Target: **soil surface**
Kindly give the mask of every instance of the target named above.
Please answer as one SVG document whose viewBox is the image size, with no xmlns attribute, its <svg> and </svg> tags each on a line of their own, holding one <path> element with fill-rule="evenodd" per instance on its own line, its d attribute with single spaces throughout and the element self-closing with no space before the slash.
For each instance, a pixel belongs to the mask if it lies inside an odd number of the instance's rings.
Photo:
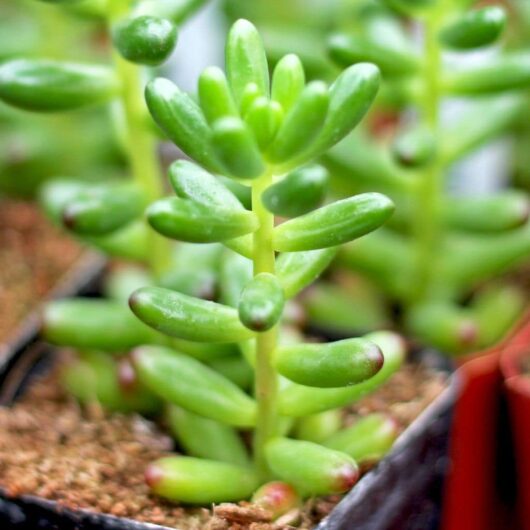
<svg viewBox="0 0 530 530">
<path fill-rule="evenodd" d="M 52 225 L 34 204 L 22 201 L 2 199 L 0 205 L 0 344 L 14 336 L 17 328 L 30 311 L 35 310 L 39 303 L 56 284 L 61 277 L 81 255 L 81 247 L 68 236 Z"/>
<path fill-rule="evenodd" d="M 275 522 L 261 509 L 248 503 L 218 505 L 212 508 L 188 508 L 169 503 L 150 495 L 143 479 L 143 471 L 150 461 L 169 454 L 173 447 L 173 441 L 154 423 L 135 415 L 106 414 L 97 405 L 82 408 L 60 388 L 58 374 L 54 372 L 35 382 L 25 396 L 11 408 L 0 409 L 0 485 L 10 495 L 32 494 L 55 500 L 72 509 L 82 508 L 186 530 L 278 530 L 291 528 L 310 529 L 333 509 L 340 496 L 308 500 L 303 507 L 287 514 Z M 390 412 L 403 429 L 445 388 L 445 376 L 414 365 L 407 365 L 379 390 L 344 412 L 344 423 L 351 424 L 359 415 L 379 411 Z"/>
</svg>

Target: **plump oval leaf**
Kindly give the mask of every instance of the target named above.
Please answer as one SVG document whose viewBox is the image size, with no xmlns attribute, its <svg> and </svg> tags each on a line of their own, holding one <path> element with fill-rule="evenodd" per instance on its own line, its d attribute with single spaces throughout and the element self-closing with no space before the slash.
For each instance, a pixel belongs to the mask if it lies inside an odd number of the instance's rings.
<svg viewBox="0 0 530 530">
<path fill-rule="evenodd" d="M 390 450 L 400 431 L 399 425 L 394 419 L 387 415 L 380 413 L 372 413 L 361 418 L 350 427 L 336 433 L 323 442 L 325 446 L 345 453 L 350 455 L 356 462 L 361 463 L 369 461 L 372 462 L 379 460 Z"/>
<path fill-rule="evenodd" d="M 125 303 L 116 301 L 88 298 L 73 298 L 50 302 L 45 306 L 42 319 L 42 332 L 46 340 L 55 344 L 73 347 L 81 349 L 98 349 L 106 351 L 119 352 L 124 351 L 141 344 L 156 343 L 164 339 L 133 316 Z"/>
<path fill-rule="evenodd" d="M 252 468 L 221 462 L 190 457 L 176 456 L 162 458 L 150 464 L 145 473 L 146 482 L 154 493 L 170 500 L 191 504 L 208 505 L 215 503 L 243 500 L 250 497 L 259 484 L 258 478 Z"/>
<path fill-rule="evenodd" d="M 178 406 L 170 405 L 165 416 L 169 428 L 187 454 L 192 456 L 244 466 L 249 464 L 248 454 L 241 438 L 233 427 L 195 414 Z"/>
<path fill-rule="evenodd" d="M 458 50 L 467 50 L 491 44 L 496 40 L 502 32 L 506 24 L 506 14 L 504 9 L 499 6 L 490 6 L 485 8 L 470 11 L 465 14 L 459 19 L 453 22 L 443 29 L 440 34 L 440 39 L 443 44 L 450 48 Z"/>
<path fill-rule="evenodd" d="M 330 449 L 314 443 L 310 442 L 285 438 L 277 438 L 268 443 L 266 449 L 267 462 L 274 474 L 289 483 L 294 485 L 303 496 L 322 495 L 347 492 L 356 483 L 359 477 L 358 466 L 352 458 L 344 453 Z"/>
<path fill-rule="evenodd" d="M 112 37 L 114 46 L 124 58 L 132 62 L 152 66 L 160 65 L 168 58 L 174 49 L 177 41 L 177 28 L 173 22 L 165 18 L 148 15 L 144 15 L 119 21 L 112 30 Z"/>
<path fill-rule="evenodd" d="M 158 125 L 177 146 L 189 156 L 206 168 L 214 172 L 220 170 L 220 165 L 211 147 L 210 138 L 211 131 L 205 118 L 200 108 L 191 97 L 183 92 L 174 84 L 167 79 L 157 78 L 147 84 L 146 91 L 146 102 L 151 114 Z"/>
<path fill-rule="evenodd" d="M 229 32 L 225 51 L 227 76 L 236 102 L 240 104 L 246 87 L 250 83 L 255 83 L 260 95 L 269 95 L 269 74 L 267 60 L 261 37 L 255 27 L 248 20 L 240 19 L 233 24 Z"/>
<path fill-rule="evenodd" d="M 273 72 L 272 81 L 271 96 L 273 100 L 280 104 L 286 114 L 295 103 L 299 97 L 305 85 L 305 75 L 303 65 L 297 55 L 293 54 L 289 54 L 281 58 L 276 65 Z"/>
<path fill-rule="evenodd" d="M 205 69 L 201 74 L 199 79 L 198 90 L 199 99 L 201 107 L 208 122 L 211 126 L 216 121 L 225 117 L 238 117 L 239 115 L 237 107 L 231 93 L 229 85 L 224 73 L 220 68 L 213 66 Z"/>
<path fill-rule="evenodd" d="M 253 278 L 245 287 L 240 297 L 238 308 L 239 316 L 242 323 L 249 329 L 260 332 L 266 331 L 272 328 L 281 318 L 284 305 L 284 295 L 283 290 L 275 275 L 267 273 L 260 273 Z"/>
<path fill-rule="evenodd" d="M 237 342 L 252 337 L 253 333 L 244 326 L 240 321 L 236 310 L 224 305 L 187 296 L 181 293 L 158 287 L 146 287 L 136 291 L 130 296 L 129 303 L 131 308 L 138 318 L 150 326 L 168 335 L 197 342 Z"/>
<path fill-rule="evenodd" d="M 149 222 L 154 229 L 167 237 L 177 240 L 198 243 L 207 243 L 223 241 L 251 233 L 257 229 L 259 225 L 255 214 L 243 209 L 237 210 L 219 209 L 176 197 L 168 197 L 155 202 L 147 209 L 147 217 Z"/>
<path fill-rule="evenodd" d="M 133 364 L 140 382 L 163 399 L 201 416 L 230 425 L 251 427 L 255 422 L 256 410 L 256 403 L 236 385 L 197 360 L 165 347 L 144 346 L 133 350 Z"/>
<path fill-rule="evenodd" d="M 290 380 L 302 385 L 324 388 L 344 387 L 360 383 L 374 376 L 383 366 L 384 358 L 380 349 L 374 343 L 362 338 L 354 338 L 325 344 L 298 344 L 287 346 L 280 346 L 274 353 L 274 364 L 279 373 Z"/>
<path fill-rule="evenodd" d="M 251 179 L 259 176 L 265 171 L 265 166 L 255 140 L 243 121 L 238 118 L 223 118 L 215 123 L 212 128 L 212 134 L 211 139 L 213 147 L 218 158 L 231 176 L 246 179 Z"/>
<path fill-rule="evenodd" d="M 315 209 L 323 200 L 326 190 L 326 185 L 328 181 L 328 171 L 322 166 L 315 164 L 300 168 L 290 173 L 283 179 L 266 189 L 262 196 L 263 203 L 268 210 L 276 215 L 286 217 L 296 217 Z"/>
<path fill-rule="evenodd" d="M 119 83 L 113 71 L 109 67 L 71 63 L 42 59 L 16 59 L 3 63 L 0 67 L 0 99 L 11 105 L 27 110 L 47 112 L 70 110 L 108 101 L 117 95 L 120 89 Z"/>
<path fill-rule="evenodd" d="M 79 234 L 94 235 L 106 234 L 123 227 L 133 220 L 141 216 L 145 203 L 139 188 L 131 183 L 118 182 L 84 186 L 79 192 L 70 198 L 62 212 L 62 223 L 71 230 Z"/>
<path fill-rule="evenodd" d="M 398 370 L 404 360 L 405 354 L 405 344 L 402 338 L 392 332 L 375 332 L 363 337 L 376 344 L 383 353 L 385 361 L 382 368 L 371 378 L 361 383 L 345 388 L 317 388 L 294 384 L 287 387 L 280 392 L 279 408 L 281 413 L 287 416 L 299 417 L 341 407 L 354 402 L 371 392 L 385 382 Z"/>
<path fill-rule="evenodd" d="M 320 132 L 326 119 L 329 102 L 329 94 L 327 85 L 320 81 L 313 81 L 306 86 L 287 114 L 267 154 L 269 159 L 276 163 L 285 161 L 297 155 L 311 144 Z"/>
<path fill-rule="evenodd" d="M 274 246 L 276 250 L 288 252 L 320 249 L 339 245 L 360 237 L 374 230 L 383 224 L 393 214 L 394 204 L 385 196 L 378 193 L 366 193 L 338 201 L 320 208 L 309 213 L 281 224 L 274 229 Z"/>
</svg>

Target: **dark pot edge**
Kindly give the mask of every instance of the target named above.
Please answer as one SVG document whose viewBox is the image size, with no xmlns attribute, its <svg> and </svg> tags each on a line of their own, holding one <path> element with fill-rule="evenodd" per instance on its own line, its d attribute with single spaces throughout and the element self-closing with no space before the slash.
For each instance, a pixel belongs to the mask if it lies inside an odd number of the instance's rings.
<svg viewBox="0 0 530 530">
<path fill-rule="evenodd" d="M 46 300 L 54 299 L 76 294 L 84 290 L 94 282 L 102 273 L 106 264 L 106 259 L 100 254 L 86 249 L 81 255 L 79 259 L 59 280 L 55 287 L 48 293 Z M 4 372 L 15 357 L 26 348 L 37 340 L 40 324 L 39 307 L 29 313 L 16 329 L 14 334 L 7 342 L 0 344 L 0 372 Z"/>
<path fill-rule="evenodd" d="M 399 461 L 402 455 L 408 449 L 429 438 L 429 431 L 430 425 L 453 408 L 458 393 L 459 381 L 455 373 L 449 379 L 447 388 L 434 400 L 398 438 L 391 452 L 372 470 L 365 475 L 355 486 L 337 505 L 328 516 L 317 525 L 314 530 L 341 530 L 347 528 L 343 525 L 346 516 L 356 507 L 385 474 L 394 461 Z M 66 517 L 70 523 L 87 524 L 92 528 L 101 528 L 107 530 L 179 530 L 172 528 L 151 523 L 147 523 L 84 509 L 75 510 L 62 506 L 60 502 L 31 495 L 23 495 L 16 497 L 8 497 L 4 489 L 0 487 L 0 511 L 13 510 L 21 510 L 23 515 L 24 510 L 38 511 L 51 514 L 56 517 Z"/>
</svg>

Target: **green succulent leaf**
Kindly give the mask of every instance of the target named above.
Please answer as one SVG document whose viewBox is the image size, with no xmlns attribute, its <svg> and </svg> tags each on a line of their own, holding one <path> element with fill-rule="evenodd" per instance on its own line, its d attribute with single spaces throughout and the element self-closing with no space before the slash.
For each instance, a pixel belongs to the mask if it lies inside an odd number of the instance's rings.
<svg viewBox="0 0 530 530">
<path fill-rule="evenodd" d="M 432 132 L 425 127 L 421 126 L 416 126 L 402 132 L 395 140 L 392 149 L 394 157 L 402 166 L 414 168 L 423 167 L 431 161 L 435 155 L 436 149 L 436 143 Z"/>
<path fill-rule="evenodd" d="M 509 190 L 491 195 L 464 197 L 450 197 L 444 207 L 444 216 L 449 226 L 461 230 L 472 232 L 496 232 L 514 229 L 526 223 L 530 214 L 530 200 L 526 193 L 514 190 Z"/>
<path fill-rule="evenodd" d="M 284 178 L 266 189 L 262 196 L 263 203 L 268 210 L 276 215 L 286 217 L 296 217 L 317 208 L 324 198 L 329 177 L 328 171 L 322 166 L 315 164 L 300 168 L 290 173 Z"/>
<path fill-rule="evenodd" d="M 335 433 L 324 442 L 325 446 L 345 453 L 351 456 L 356 462 L 361 463 L 369 461 L 371 462 L 379 460 L 390 450 L 399 433 L 399 426 L 395 420 L 387 415 L 379 413 L 373 413 L 365 416 L 356 421 L 352 426 L 348 428 Z"/>
<path fill-rule="evenodd" d="M 323 495 L 346 492 L 356 483 L 359 477 L 358 467 L 354 460 L 344 453 L 327 448 L 311 442 L 281 438 L 277 438 L 268 443 L 266 449 L 267 462 L 274 474 L 291 484 L 304 496 Z"/>
<path fill-rule="evenodd" d="M 169 429 L 175 436 L 186 453 L 191 456 L 245 466 L 249 466 L 249 457 L 242 440 L 235 429 L 225 424 L 195 414 L 175 405 L 169 405 L 165 416 Z"/>
<path fill-rule="evenodd" d="M 123 302 L 86 298 L 72 298 L 72 299 L 49 302 L 45 307 L 43 312 L 42 333 L 46 340 L 54 344 L 82 349 L 96 349 L 113 352 L 125 352 L 131 348 L 141 344 L 158 343 L 165 338 L 159 335 L 134 317 Z"/>
<path fill-rule="evenodd" d="M 253 100 L 245 114 L 245 122 L 252 132 L 260 149 L 264 150 L 268 147 L 275 137 L 280 127 L 283 117 L 283 110 L 277 102 L 269 100 L 266 96 L 259 96 Z"/>
<path fill-rule="evenodd" d="M 219 172 L 220 166 L 212 148 L 210 141 L 211 132 L 207 122 L 200 108 L 191 97 L 183 92 L 175 85 L 167 79 L 157 78 L 150 82 L 146 88 L 146 101 L 149 109 L 155 121 L 171 140 L 190 157 L 209 170 Z"/>
<path fill-rule="evenodd" d="M 133 363 L 140 382 L 167 402 L 177 405 L 195 414 L 230 425 L 245 427 L 254 425 L 256 413 L 256 402 L 230 381 L 200 362 L 187 356 L 165 347 L 143 346 L 133 351 Z"/>
<path fill-rule="evenodd" d="M 199 79 L 198 92 L 200 105 L 209 124 L 211 125 L 220 119 L 227 117 L 238 117 L 239 113 L 231 92 L 228 82 L 223 71 L 219 67 L 207 67 L 201 74 Z"/>
<path fill-rule="evenodd" d="M 119 21 L 112 30 L 112 37 L 114 46 L 124 58 L 132 62 L 152 66 L 162 64 L 170 55 L 174 49 L 177 41 L 177 28 L 173 22 L 165 18 L 148 15 L 144 15 Z"/>
<path fill-rule="evenodd" d="M 244 326 L 240 321 L 236 310 L 224 305 L 187 296 L 183 294 L 159 287 L 147 287 L 135 291 L 131 296 L 129 302 L 131 308 L 138 318 L 150 326 L 165 334 L 179 338 L 199 342 L 238 342 L 252 337 L 253 333 Z"/>
<path fill-rule="evenodd" d="M 176 456 L 162 458 L 150 464 L 146 471 L 146 482 L 154 493 L 170 500 L 191 504 L 206 505 L 223 502 L 236 501 L 250 497 L 259 484 L 258 478 L 252 468 L 221 462 L 190 457 Z"/>
<path fill-rule="evenodd" d="M 268 158 L 275 163 L 283 162 L 294 157 L 311 145 L 321 131 L 326 119 L 329 102 L 328 86 L 320 81 L 313 81 L 306 86 L 287 114 L 267 154 Z"/>
<path fill-rule="evenodd" d="M 336 255 L 338 249 L 334 247 L 329 248 L 298 252 L 286 252 L 279 255 L 276 265 L 276 273 L 287 298 L 292 298 L 302 290 L 313 282 L 330 264 Z"/>
<path fill-rule="evenodd" d="M 298 420 L 295 427 L 294 436 L 298 439 L 309 441 L 315 443 L 321 443 L 327 440 L 340 430 L 342 426 L 342 411 L 339 409 L 332 409 L 320 413 L 309 415 Z"/>
<path fill-rule="evenodd" d="M 358 238 L 380 227 L 393 213 L 394 205 L 386 196 L 376 193 L 367 193 L 344 199 L 320 208 L 309 213 L 281 224 L 274 229 L 274 246 L 276 250 L 289 252 L 311 250 L 336 246 Z"/>
<path fill-rule="evenodd" d="M 248 20 L 240 19 L 233 24 L 228 35 L 225 53 L 226 59 L 226 70 L 231 89 L 237 104 L 241 104 L 244 91 L 249 83 L 254 83 L 260 95 L 269 95 L 269 74 L 267 60 L 261 37 L 255 27 Z"/>
<path fill-rule="evenodd" d="M 26 110 L 42 112 L 50 112 L 72 110 L 100 103 L 104 103 L 118 95 L 120 87 L 114 72 L 108 67 L 72 63 L 41 59 L 17 59 L 3 63 L 0 67 L 0 99 L 11 105 Z"/>
<path fill-rule="evenodd" d="M 273 72 L 272 81 L 271 96 L 273 100 L 280 104 L 284 112 L 287 113 L 299 98 L 305 86 L 305 75 L 303 65 L 297 55 L 293 54 L 289 54 L 281 58 L 276 65 Z"/>
<path fill-rule="evenodd" d="M 443 28 L 440 34 L 440 39 L 443 44 L 450 48 L 458 50 L 466 50 L 480 47 L 488 45 L 496 41 L 502 32 L 506 24 L 506 12 L 501 6 L 490 6 L 468 12 L 459 19 L 455 21 Z"/>
<path fill-rule="evenodd" d="M 147 217 L 149 222 L 154 229 L 167 237 L 178 240 L 196 243 L 207 243 L 223 241 L 254 232 L 258 227 L 258 221 L 254 213 L 244 210 L 215 209 L 209 206 L 176 197 L 168 197 L 155 202 L 147 209 Z"/>
<path fill-rule="evenodd" d="M 282 414 L 293 417 L 299 417 L 341 407 L 354 402 L 360 399 L 374 390 L 385 382 L 400 368 L 405 356 L 405 345 L 400 336 L 390 332 L 376 332 L 364 336 L 365 339 L 375 343 L 384 354 L 384 365 L 374 376 L 363 382 L 346 388 L 317 388 L 294 384 L 287 387 L 280 393 L 279 409 Z"/>
<path fill-rule="evenodd" d="M 409 50 L 402 49 L 385 42 L 378 42 L 373 39 L 357 35 L 339 34 L 335 34 L 329 39 L 328 46 L 330 56 L 336 63 L 343 67 L 362 62 L 370 62 L 376 64 L 384 75 L 392 76 L 409 75 L 413 74 L 419 70 L 420 62 L 417 56 Z"/>
<path fill-rule="evenodd" d="M 378 346 L 368 340 L 360 338 L 354 338 L 325 344 L 302 344 L 278 347 L 274 355 L 274 364 L 279 373 L 290 380 L 302 385 L 321 388 L 332 388 L 349 386 L 360 383 L 374 376 L 383 367 L 384 357 Z"/>
<path fill-rule="evenodd" d="M 282 314 L 284 306 L 284 295 L 283 290 L 278 280 L 275 275 L 267 273 L 260 273 L 255 276 L 245 287 L 241 294 L 238 306 L 239 317 L 242 323 L 248 328 L 254 331 L 261 332 L 271 329 L 279 320 Z"/>
<path fill-rule="evenodd" d="M 244 179 L 251 179 L 259 176 L 265 171 L 265 166 L 259 150 L 258 146 L 251 133 L 241 119 L 228 117 L 217 121 L 212 127 L 211 141 L 216 154 L 218 158 L 231 176 Z"/>
<path fill-rule="evenodd" d="M 78 192 L 71 195 L 62 211 L 62 221 L 65 226 L 74 232 L 83 235 L 103 235 L 114 231 L 123 227 L 135 219 L 140 217 L 143 212 L 145 202 L 140 190 L 136 185 L 125 182 L 110 183 L 82 186 Z"/>
</svg>

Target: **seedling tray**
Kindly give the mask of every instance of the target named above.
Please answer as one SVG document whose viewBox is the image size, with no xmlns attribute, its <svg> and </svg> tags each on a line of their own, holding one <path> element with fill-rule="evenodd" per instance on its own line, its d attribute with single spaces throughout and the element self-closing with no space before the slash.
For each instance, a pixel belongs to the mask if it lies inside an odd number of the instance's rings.
<svg viewBox="0 0 530 530">
<path fill-rule="evenodd" d="M 441 510 L 441 495 L 445 473 L 448 465 L 448 444 L 452 413 L 457 393 L 457 382 L 454 376 L 449 379 L 449 385 L 400 436 L 391 452 L 374 469 L 367 473 L 324 520 L 314 530 L 434 530 L 438 528 Z M 29 495 L 8 498 L 0 488 L 0 528 L 21 529 L 33 528 L 63 530 L 170 530 L 168 527 L 140 522 L 85 510 L 73 510 L 63 507 L 60 503 Z M 3 376 L 4 388 L 0 388 L 5 404 L 8 398 L 13 399 L 31 383 L 32 376 L 40 371 L 49 358 L 50 350 L 37 343 L 23 354 Z M 8 396 L 4 390 L 7 385 L 10 390 Z M 13 375 L 17 383 L 12 382 Z"/>
</svg>

